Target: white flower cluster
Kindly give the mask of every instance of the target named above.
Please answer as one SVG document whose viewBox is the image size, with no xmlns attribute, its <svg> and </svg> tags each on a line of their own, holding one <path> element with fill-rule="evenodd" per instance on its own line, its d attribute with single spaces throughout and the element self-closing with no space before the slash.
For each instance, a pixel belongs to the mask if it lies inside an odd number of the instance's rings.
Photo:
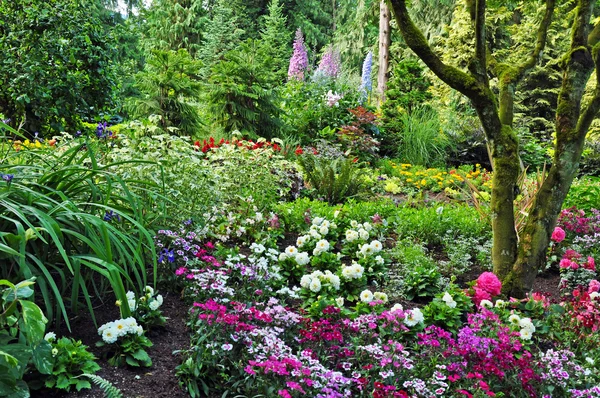
<svg viewBox="0 0 600 398">
<path fill-rule="evenodd" d="M 382 303 L 386 303 L 388 300 L 388 296 L 386 293 L 380 292 L 376 292 L 372 293 L 370 290 L 366 289 L 361 292 L 360 297 L 361 301 L 366 303 L 370 303 L 374 300 L 378 300 L 384 302 Z"/>
<path fill-rule="evenodd" d="M 305 265 L 310 262 L 310 258 L 307 252 L 299 252 L 295 246 L 288 246 L 284 252 L 280 253 L 279 258 L 280 261 L 284 261 L 288 259 L 294 259 L 298 265 Z"/>
<path fill-rule="evenodd" d="M 360 239 L 364 241 L 368 240 L 370 236 L 370 232 L 373 230 L 373 226 L 370 223 L 366 222 L 363 224 L 358 223 L 356 220 L 351 220 L 350 225 L 351 225 L 351 229 L 346 230 L 345 236 L 347 241 L 350 242 Z"/>
<path fill-rule="evenodd" d="M 330 249 L 330 245 L 328 241 L 324 239 L 320 239 L 317 243 L 314 250 L 313 251 L 313 255 L 317 256 L 323 253 L 328 251 Z"/>
<path fill-rule="evenodd" d="M 373 240 L 370 244 L 366 244 L 366 243 L 361 246 L 359 251 L 357 252 L 357 256 L 368 257 L 372 255 L 380 252 L 383 248 L 382 243 L 377 240 Z M 383 258 L 380 257 L 382 256 L 378 256 L 377 261 L 379 262 L 383 262 Z"/>
<path fill-rule="evenodd" d="M 359 279 L 363 277 L 364 271 L 364 267 L 356 262 L 352 262 L 352 266 L 348 266 L 342 265 L 342 271 L 341 273 L 343 278 L 348 280 L 355 279 Z"/>
<path fill-rule="evenodd" d="M 116 321 L 109 322 L 101 326 L 98 330 L 98 334 L 101 335 L 104 342 L 110 344 L 115 343 L 119 337 L 125 336 L 127 334 L 135 334 L 139 336 L 143 335 L 143 328 L 137 324 L 136 318 L 130 317 L 129 318 L 116 320 Z"/>
<path fill-rule="evenodd" d="M 444 301 L 448 307 L 453 308 L 455 308 L 457 304 L 456 302 L 451 295 L 447 292 L 445 292 L 442 298 L 442 301 Z"/>
<path fill-rule="evenodd" d="M 512 314 L 508 319 L 509 323 L 515 326 L 520 327 L 520 336 L 522 340 L 531 340 L 532 336 L 536 329 L 532 322 L 530 318 L 522 318 L 516 314 Z"/>
<path fill-rule="evenodd" d="M 407 326 L 411 327 L 423 322 L 424 320 L 424 316 L 420 309 L 419 308 L 415 308 L 406 312 L 406 316 L 404 320 L 404 322 Z"/>
<path fill-rule="evenodd" d="M 317 217 L 313 219 L 307 235 L 302 236 L 305 242 L 303 244 L 307 242 L 311 238 L 316 240 L 320 240 L 329 233 L 331 229 L 336 229 L 337 225 L 333 222 L 331 222 L 321 217 Z M 297 242 L 298 246 L 302 246 L 301 244 Z"/>
<path fill-rule="evenodd" d="M 50 343 L 54 342 L 56 339 L 56 334 L 53 332 L 49 332 L 45 334 L 44 339 L 45 340 Z"/>
<path fill-rule="evenodd" d="M 147 302 L 150 310 L 154 311 L 158 309 L 163 303 L 163 299 L 162 295 L 158 295 L 154 298 L 154 289 L 150 286 L 146 286 L 144 290 L 144 295 L 139 298 L 139 302 Z M 126 294 L 128 305 L 131 311 L 136 311 L 138 302 L 133 291 L 128 291 Z"/>
<path fill-rule="evenodd" d="M 334 289 L 339 290 L 340 288 L 340 278 L 327 269 L 324 274 L 323 272 L 317 270 L 310 274 L 304 275 L 301 279 L 300 284 L 303 288 L 308 289 L 314 293 L 318 293 L 322 288 L 324 284 L 330 284 Z"/>
</svg>

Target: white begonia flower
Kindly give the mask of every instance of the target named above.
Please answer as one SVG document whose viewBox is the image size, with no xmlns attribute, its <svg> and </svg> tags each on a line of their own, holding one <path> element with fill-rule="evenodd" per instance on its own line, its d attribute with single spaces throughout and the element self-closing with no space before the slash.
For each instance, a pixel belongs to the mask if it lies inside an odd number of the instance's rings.
<svg viewBox="0 0 600 398">
<path fill-rule="evenodd" d="M 316 245 L 315 250 L 319 249 L 319 252 L 325 252 L 329 250 L 330 249 L 330 245 L 328 241 L 324 239 L 318 241 Z"/>
<path fill-rule="evenodd" d="M 309 288 L 311 291 L 316 293 L 320 291 L 322 286 L 319 278 L 313 278 L 310 283 Z"/>
<path fill-rule="evenodd" d="M 159 304 L 158 304 L 157 300 L 153 300 L 149 305 L 150 310 L 154 311 L 158 309 L 159 308 Z"/>
<path fill-rule="evenodd" d="M 520 321 L 520 316 L 516 314 L 513 314 L 509 316 L 508 321 L 511 324 L 515 325 L 519 325 Z"/>
<path fill-rule="evenodd" d="M 131 311 L 135 311 L 137 307 L 137 302 L 134 300 L 128 300 L 128 304 L 129 308 Z"/>
<path fill-rule="evenodd" d="M 162 295 L 158 295 L 156 298 L 156 302 L 157 301 L 159 306 L 162 306 L 164 300 L 163 299 Z"/>
<path fill-rule="evenodd" d="M 497 301 L 496 299 L 495 306 L 497 308 L 505 308 L 507 304 L 507 302 L 503 300 L 499 299 Z"/>
<path fill-rule="evenodd" d="M 321 225 L 318 232 L 322 235 L 327 235 L 329 232 L 329 228 L 327 226 L 323 225 Z"/>
<path fill-rule="evenodd" d="M 45 334 L 44 339 L 45 340 L 48 342 L 52 342 L 56 340 L 56 334 L 53 332 L 49 332 Z"/>
<path fill-rule="evenodd" d="M 308 253 L 304 252 L 300 252 L 295 256 L 295 260 L 298 265 L 305 265 L 309 263 L 310 261 L 310 259 Z"/>
<path fill-rule="evenodd" d="M 383 257 L 379 256 L 378 255 L 375 259 L 376 263 L 379 265 L 383 265 L 385 261 L 384 261 Z"/>
<path fill-rule="evenodd" d="M 587 363 L 593 366 L 595 363 L 594 359 L 590 357 L 586 357 L 585 359 Z"/>
<path fill-rule="evenodd" d="M 286 253 L 285 252 L 281 252 L 278 257 L 279 261 L 285 261 L 288 257 Z"/>
<path fill-rule="evenodd" d="M 320 226 L 323 227 L 330 228 L 331 224 L 328 220 L 324 219 Z"/>
<path fill-rule="evenodd" d="M 386 293 L 382 292 L 375 292 L 374 295 L 374 297 L 376 300 L 380 300 L 387 304 L 388 301 L 388 296 Z"/>
<path fill-rule="evenodd" d="M 343 307 L 344 305 L 344 299 L 343 297 L 339 297 L 335 300 L 338 307 Z"/>
<path fill-rule="evenodd" d="M 442 298 L 442 301 L 444 301 L 448 307 L 453 308 L 455 308 L 457 304 L 456 302 L 451 295 L 447 292 L 445 292 Z"/>
<path fill-rule="evenodd" d="M 535 332 L 535 327 L 532 322 L 530 318 L 521 318 L 519 321 L 519 325 L 522 329 L 526 329 L 532 332 L 532 333 Z"/>
<path fill-rule="evenodd" d="M 370 232 L 372 229 L 373 228 L 371 224 L 367 222 L 366 222 L 361 226 L 368 232 Z"/>
<path fill-rule="evenodd" d="M 103 330 L 102 334 L 102 338 L 105 343 L 111 344 L 116 342 L 118 337 L 116 331 L 112 328 L 107 328 Z"/>
<path fill-rule="evenodd" d="M 127 300 L 131 300 L 135 299 L 135 293 L 132 291 L 128 291 L 126 294 Z"/>
<path fill-rule="evenodd" d="M 408 326 L 414 326 L 424 321 L 424 316 L 420 309 L 418 308 L 414 308 L 414 309 L 407 311 L 406 318 L 404 319 L 404 323 Z"/>
<path fill-rule="evenodd" d="M 115 320 L 113 328 L 118 338 L 119 337 L 123 336 L 128 333 L 129 329 L 128 325 L 125 323 L 123 319 L 121 319 L 116 321 Z"/>
<path fill-rule="evenodd" d="M 333 213 L 333 217 L 336 218 L 339 216 L 340 212 L 341 211 L 337 210 Z"/>
<path fill-rule="evenodd" d="M 153 295 L 154 293 L 154 289 L 150 286 L 146 286 L 145 291 L 146 294 Z"/>
<path fill-rule="evenodd" d="M 296 238 L 296 246 L 301 247 L 305 245 L 306 243 L 306 237 L 304 234 L 303 236 L 299 236 L 297 240 Z"/>
<path fill-rule="evenodd" d="M 352 228 L 357 228 L 359 224 L 356 220 L 351 220 L 350 224 Z"/>
<path fill-rule="evenodd" d="M 138 336 L 142 336 L 144 332 L 143 328 L 141 327 L 143 326 L 136 326 L 134 331 Z"/>
<path fill-rule="evenodd" d="M 359 237 L 359 235 L 357 231 L 353 230 L 349 229 L 351 230 L 347 230 L 345 234 L 346 236 L 346 240 L 349 242 L 351 242 L 358 239 Z"/>
<path fill-rule="evenodd" d="M 374 253 L 374 251 L 370 244 L 363 244 L 360 249 L 360 254 L 366 257 L 369 256 Z"/>
<path fill-rule="evenodd" d="M 339 290 L 340 288 L 340 279 L 337 275 L 331 274 L 332 275 L 328 275 L 328 278 L 330 283 L 334 289 Z"/>
<path fill-rule="evenodd" d="M 403 311 L 403 306 L 399 303 L 395 303 L 390 310 L 390 312 L 401 311 Z"/>
<path fill-rule="evenodd" d="M 364 229 L 362 228 L 358 230 L 359 237 L 363 240 L 367 240 L 369 237 L 369 233 Z"/>
<path fill-rule="evenodd" d="M 288 246 L 285 250 L 286 255 L 289 257 L 294 257 L 298 252 L 297 248 L 294 246 Z"/>
<path fill-rule="evenodd" d="M 382 243 L 377 240 L 373 240 L 370 245 L 374 252 L 380 252 L 383 248 Z"/>
<path fill-rule="evenodd" d="M 253 244 L 250 247 L 250 248 L 254 253 L 259 254 L 263 253 L 266 249 L 264 245 L 255 243 L 251 243 Z"/>
<path fill-rule="evenodd" d="M 300 281 L 300 283 L 301 287 L 305 288 L 309 288 L 312 278 L 310 275 L 303 275 Z"/>
<path fill-rule="evenodd" d="M 360 298 L 362 302 L 368 303 L 372 301 L 374 297 L 372 292 L 369 290 L 363 290 L 360 294 Z"/>
<path fill-rule="evenodd" d="M 322 237 L 323 236 L 319 234 L 317 230 L 311 230 L 309 233 L 311 237 L 315 239 L 316 240 L 320 240 Z"/>
<path fill-rule="evenodd" d="M 356 279 L 361 279 L 364 273 L 364 267 L 361 265 L 355 262 L 352 263 L 352 267 L 354 270 L 354 278 Z"/>
<path fill-rule="evenodd" d="M 312 225 L 317 226 L 321 225 L 321 224 L 324 220 L 324 218 L 318 217 L 317 217 L 313 219 L 312 224 Z"/>
<path fill-rule="evenodd" d="M 263 214 L 261 212 L 257 212 L 256 211 L 255 216 L 256 221 L 260 222 L 263 221 L 264 217 L 263 219 Z"/>
<path fill-rule="evenodd" d="M 519 332 L 522 340 L 531 340 L 533 332 L 530 330 L 526 328 L 524 328 Z"/>
<path fill-rule="evenodd" d="M 493 308 L 493 303 L 490 301 L 485 299 L 480 301 L 480 307 L 489 309 Z"/>
</svg>

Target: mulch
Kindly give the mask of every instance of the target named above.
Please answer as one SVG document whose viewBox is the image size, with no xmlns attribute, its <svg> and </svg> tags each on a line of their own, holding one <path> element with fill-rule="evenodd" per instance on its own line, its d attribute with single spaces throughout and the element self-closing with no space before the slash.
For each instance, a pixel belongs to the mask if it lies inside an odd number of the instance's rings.
<svg viewBox="0 0 600 398">
<path fill-rule="evenodd" d="M 72 327 L 73 333 L 64 333 L 64 335 L 79 339 L 100 359 L 97 361 L 101 368 L 96 374 L 107 380 L 120 390 L 125 398 L 177 398 L 190 396 L 179 385 L 175 373 L 175 369 L 181 362 L 180 356 L 172 353 L 177 350 L 189 349 L 190 337 L 186 324 L 189 306 L 184 303 L 176 294 L 162 292 L 164 301 L 161 307 L 164 316 L 168 318 L 166 327 L 149 332 L 148 336 L 154 345 L 147 350 L 154 364 L 149 368 L 119 368 L 109 365 L 106 360 L 102 358 L 103 349 L 95 346 L 100 338 L 89 314 L 80 317 L 72 321 Z M 102 398 L 105 394 L 95 385 L 91 390 L 83 390 L 79 392 L 65 393 L 58 393 L 54 391 L 43 390 L 32 393 L 32 398 Z M 107 304 L 95 311 L 96 317 L 99 325 L 117 319 L 119 315 L 115 306 Z"/>
</svg>

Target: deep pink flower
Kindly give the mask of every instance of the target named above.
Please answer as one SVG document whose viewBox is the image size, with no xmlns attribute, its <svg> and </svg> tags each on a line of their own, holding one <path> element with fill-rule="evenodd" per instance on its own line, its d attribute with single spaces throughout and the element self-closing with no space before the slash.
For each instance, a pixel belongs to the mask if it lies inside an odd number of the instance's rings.
<svg viewBox="0 0 600 398">
<path fill-rule="evenodd" d="M 571 267 L 571 260 L 567 258 L 563 258 L 560 262 L 559 264 L 560 268 L 566 269 Z"/>
<path fill-rule="evenodd" d="M 283 389 L 278 391 L 279 396 L 280 396 L 284 398 L 291 398 L 291 396 L 287 390 Z"/>
<path fill-rule="evenodd" d="M 480 304 L 482 300 L 491 300 L 492 296 L 486 291 L 477 287 L 475 287 L 475 293 L 473 298 L 476 305 Z"/>
<path fill-rule="evenodd" d="M 566 235 L 565 231 L 561 228 L 556 226 L 551 236 L 551 238 L 554 242 L 559 243 L 563 241 L 565 239 Z"/>
<path fill-rule="evenodd" d="M 588 293 L 596 292 L 600 292 L 600 283 L 599 281 L 594 279 L 590 281 L 588 289 Z"/>
<path fill-rule="evenodd" d="M 501 288 L 502 286 L 500 281 L 496 275 L 491 272 L 484 272 L 478 277 L 476 285 L 476 289 L 478 288 L 487 292 L 489 295 L 494 296 L 501 294 Z"/>
<path fill-rule="evenodd" d="M 583 266 L 585 267 L 583 268 L 589 269 L 587 270 L 595 271 L 595 262 L 593 257 L 589 256 L 588 256 L 587 260 L 587 264 Z"/>
</svg>

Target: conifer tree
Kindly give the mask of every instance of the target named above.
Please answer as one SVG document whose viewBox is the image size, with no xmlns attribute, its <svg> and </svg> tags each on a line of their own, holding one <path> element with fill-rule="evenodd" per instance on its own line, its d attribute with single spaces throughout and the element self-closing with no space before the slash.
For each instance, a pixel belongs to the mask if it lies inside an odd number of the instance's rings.
<svg viewBox="0 0 600 398">
<path fill-rule="evenodd" d="M 286 26 L 287 22 L 287 18 L 283 12 L 283 5 L 277 0 L 272 0 L 269 4 L 269 14 L 265 17 L 265 21 L 261 33 L 261 37 L 262 47 L 269 50 L 271 58 L 270 69 L 275 75 L 278 81 L 282 82 L 285 81 L 287 67 L 291 52 L 290 45 L 291 37 L 291 33 Z"/>
</svg>

